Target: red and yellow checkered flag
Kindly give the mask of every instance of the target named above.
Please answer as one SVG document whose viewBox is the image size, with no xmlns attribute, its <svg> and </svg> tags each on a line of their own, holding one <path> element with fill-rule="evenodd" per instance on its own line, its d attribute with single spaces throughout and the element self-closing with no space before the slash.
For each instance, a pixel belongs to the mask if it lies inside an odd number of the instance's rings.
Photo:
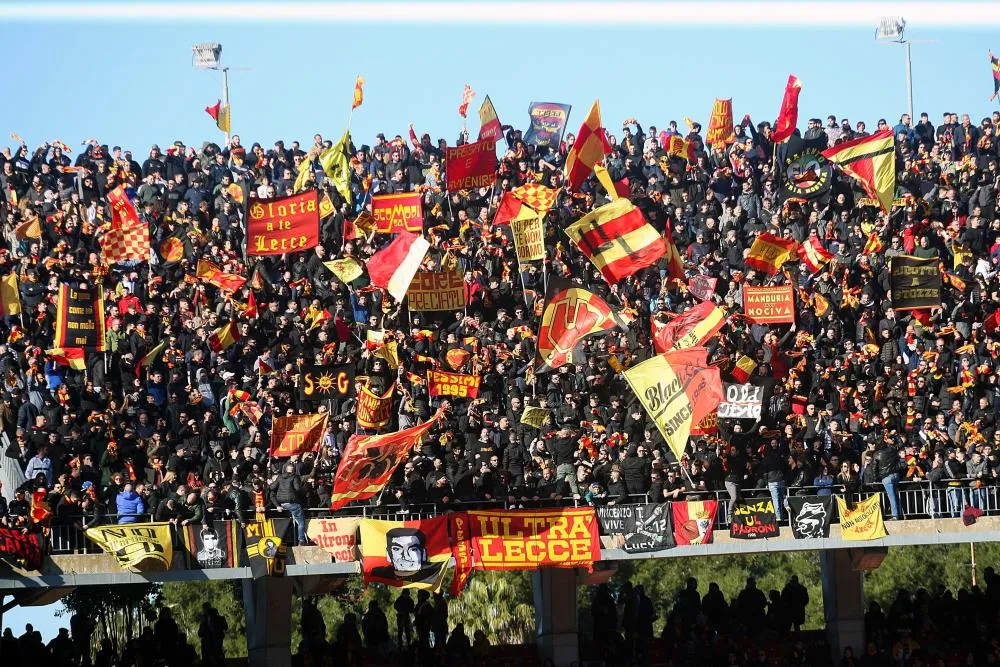
<svg viewBox="0 0 1000 667">
<path fill-rule="evenodd" d="M 140 225 L 123 228 L 116 228 L 108 230 L 100 239 L 103 259 L 108 264 L 129 260 L 144 261 L 149 260 L 150 250 L 149 228 L 147 224 Z"/>
<path fill-rule="evenodd" d="M 550 210 L 554 204 L 560 190 L 551 188 L 538 184 L 528 183 L 514 188 L 511 192 L 512 195 L 538 213 L 543 214 Z"/>
<path fill-rule="evenodd" d="M 567 157 L 565 168 L 567 183 L 570 189 L 578 191 L 588 176 L 593 172 L 594 166 L 603 160 L 604 156 L 611 151 L 604 129 L 601 125 L 599 101 L 596 99 L 590 111 L 581 127 L 574 144 Z"/>
</svg>

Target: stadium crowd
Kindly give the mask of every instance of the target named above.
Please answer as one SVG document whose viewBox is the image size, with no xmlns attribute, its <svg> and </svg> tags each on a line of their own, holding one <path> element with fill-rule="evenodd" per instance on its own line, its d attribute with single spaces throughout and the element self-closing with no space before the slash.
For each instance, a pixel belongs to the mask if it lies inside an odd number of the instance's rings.
<svg viewBox="0 0 1000 667">
<path fill-rule="evenodd" d="M 697 122 L 683 134 L 695 147 L 691 161 L 664 151 L 677 122 L 662 131 L 629 119 L 609 137 L 608 170 L 659 232 L 670 231 L 689 275 L 719 279 L 711 298 L 728 312 L 727 325 L 709 343 L 710 357 L 729 376 L 741 354 L 756 362 L 749 381 L 766 388 L 761 420 L 720 420 L 718 435 L 698 436 L 678 462 L 616 369 L 652 355 L 649 320 L 682 312 L 700 300 L 656 265 L 611 286 L 560 230 L 609 198 L 592 175 L 579 193 L 562 190 L 546 219 L 546 259 L 518 268 L 509 227 L 490 224 L 502 193 L 527 182 L 559 188 L 572 133 L 557 147 L 535 147 L 506 125 L 496 187 L 450 193 L 443 190 L 443 140 L 381 135 L 351 147 L 350 202 L 328 180 L 316 156 L 333 143 L 317 134 L 309 145 L 292 142 L 188 146 L 181 141 L 141 153 L 93 140 L 75 157 L 62 142 L 15 146 L 0 155 L 3 236 L 0 240 L 0 273 L 17 273 L 23 314 L 0 323 L 0 437 L 3 441 L 1 525 L 30 529 L 149 519 L 186 524 L 266 510 L 290 512 L 303 542 L 302 508 L 327 507 L 340 454 L 355 432 L 356 396 L 316 405 L 300 399 L 301 368 L 349 365 L 377 394 L 397 383 L 389 431 L 420 423 L 444 405 L 445 415 L 393 479 L 386 493 L 404 506 L 490 500 L 517 505 L 547 501 L 622 502 L 631 496 L 665 501 L 702 492 L 769 488 L 777 499 L 801 486 L 857 492 L 864 483 L 886 489 L 893 519 L 899 516 L 898 484 L 910 480 L 940 491 L 934 512 L 955 515 L 967 504 L 996 509 L 999 429 L 1000 218 L 997 211 L 999 112 L 975 124 L 950 112 L 935 126 L 924 113 L 915 125 L 905 114 L 895 125 L 898 206 L 887 217 L 866 202 L 858 184 L 835 168 L 827 196 L 806 201 L 782 195 L 784 147 L 771 144 L 771 123 L 742 119 L 732 146 L 706 147 Z M 376 193 L 422 192 L 428 268 L 456 268 L 463 273 L 469 305 L 457 312 L 412 312 L 360 278 L 345 285 L 323 262 L 338 257 L 368 258 L 390 238 L 356 231 L 355 220 Z M 540 307 L 546 276 L 570 277 L 635 319 L 630 329 L 586 340 L 582 358 L 548 373 L 533 372 Z M 320 246 L 265 259 L 245 256 L 245 208 L 237 199 L 290 194 L 304 161 L 307 185 L 328 193 L 336 210 L 321 220 Z M 107 353 L 87 353 L 84 371 L 58 364 L 46 351 L 52 343 L 59 284 L 104 286 Z M 945 285 L 942 305 L 922 321 L 892 309 L 886 260 L 903 253 L 936 258 L 963 282 Z M 151 230 L 151 261 L 103 265 L 97 238 L 110 219 L 106 194 L 122 184 Z M 815 235 L 835 258 L 815 276 L 793 261 L 773 278 L 748 269 L 743 260 L 755 237 L 765 231 L 802 242 Z M 282 459 L 267 456 L 273 417 L 318 410 L 332 413 L 319 452 Z M 788 282 L 796 286 L 795 325 L 753 325 L 742 318 L 742 286 Z M 464 369 L 483 378 L 476 400 L 430 398 L 423 377 L 457 347 L 470 353 Z M 811 119 L 800 139 L 822 149 L 865 134 L 866 123 Z M 250 280 L 233 295 L 193 277 L 199 257 Z M 209 334 L 230 320 L 238 322 L 240 341 L 219 353 L 210 349 Z M 182 238 L 183 257 L 167 262 L 159 250 L 167 237 Z M 371 344 L 373 330 L 396 342 L 398 362 Z M 540 428 L 521 422 L 526 405 L 548 411 Z M 36 215 L 41 222 L 39 239 L 16 232 Z M 230 410 L 243 391 L 259 411 Z M 147 367 L 139 363 L 160 341 L 167 343 Z M 873 232 L 885 247 L 864 252 Z M 251 290 L 260 312 L 247 313 Z"/>
</svg>

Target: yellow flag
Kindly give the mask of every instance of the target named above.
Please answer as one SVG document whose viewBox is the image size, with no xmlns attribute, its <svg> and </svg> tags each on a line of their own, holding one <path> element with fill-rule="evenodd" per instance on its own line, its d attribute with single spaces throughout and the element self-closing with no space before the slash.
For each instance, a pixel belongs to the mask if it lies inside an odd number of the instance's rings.
<svg viewBox="0 0 1000 667">
<path fill-rule="evenodd" d="M 541 428 L 546 420 L 549 416 L 549 411 L 545 408 L 533 406 L 525 406 L 524 410 L 521 417 L 520 422 L 537 429 Z"/>
<path fill-rule="evenodd" d="M 171 568 L 173 552 L 170 522 L 161 523 L 140 523 L 111 525 L 89 528 L 85 532 L 86 536 L 106 552 L 113 555 L 120 566 L 124 569 L 130 568 L 143 572 L 165 571 Z"/>
<path fill-rule="evenodd" d="M 880 494 L 874 494 L 866 500 L 856 504 L 850 510 L 843 498 L 837 496 L 837 501 L 840 518 L 841 536 L 843 540 L 859 541 L 879 539 L 887 535 L 880 504 Z"/>
<path fill-rule="evenodd" d="M 957 243 L 952 245 L 953 259 L 953 270 L 962 265 L 967 257 L 971 257 L 974 255 L 968 246 Z"/>
<path fill-rule="evenodd" d="M 347 257 L 324 262 L 324 266 L 332 272 L 344 283 L 349 283 L 363 275 L 363 269 L 362 264 L 353 258 Z"/>
<path fill-rule="evenodd" d="M 596 176 L 601 185 L 603 186 L 611 200 L 617 200 L 619 196 L 607 168 L 602 165 L 595 165 L 594 170 Z"/>
<path fill-rule="evenodd" d="M 311 151 L 305 155 L 299 166 L 295 182 L 293 186 L 293 192 L 298 192 L 305 188 L 307 177 L 311 170 L 313 160 L 315 156 L 315 152 Z"/>
<path fill-rule="evenodd" d="M 230 133 L 231 109 L 229 104 L 220 106 L 217 122 L 217 126 L 223 133 Z"/>
<path fill-rule="evenodd" d="M 14 272 L 0 279 L 0 306 L 4 315 L 12 316 L 20 314 L 22 312 L 19 294 L 17 275 Z"/>
<path fill-rule="evenodd" d="M 348 204 L 353 202 L 350 186 L 351 175 L 350 171 L 349 156 L 351 141 L 349 131 L 345 131 L 340 140 L 319 155 L 319 161 L 325 174 L 334 184 L 338 191 Z"/>
<path fill-rule="evenodd" d="M 387 342 L 376 350 L 373 355 L 375 357 L 384 359 L 387 363 L 390 369 L 394 370 L 398 368 L 400 364 L 396 340 L 392 340 Z"/>
</svg>

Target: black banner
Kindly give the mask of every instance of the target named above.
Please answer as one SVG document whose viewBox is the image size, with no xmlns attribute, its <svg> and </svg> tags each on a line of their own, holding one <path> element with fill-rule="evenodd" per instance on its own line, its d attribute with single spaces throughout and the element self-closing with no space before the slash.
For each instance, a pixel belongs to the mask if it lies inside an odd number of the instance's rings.
<svg viewBox="0 0 1000 667">
<path fill-rule="evenodd" d="M 814 200 L 829 197 L 833 177 L 832 167 L 828 161 L 821 153 L 826 147 L 825 142 L 811 142 L 793 134 L 783 147 L 779 147 L 778 180 L 778 194 L 781 201 L 792 199 Z"/>
<path fill-rule="evenodd" d="M 671 511 L 668 503 L 650 504 L 599 506 L 595 508 L 599 522 L 602 539 L 602 547 L 622 549 L 630 554 L 663 550 L 676 547 L 671 524 Z"/>
<path fill-rule="evenodd" d="M 829 538 L 830 532 L 830 527 L 833 514 L 833 495 L 824 496 L 788 496 L 791 529 L 795 539 Z"/>
<path fill-rule="evenodd" d="M 239 540 L 238 524 L 234 521 L 215 521 L 210 523 L 182 526 L 182 537 L 185 549 L 186 569 L 232 568 L 238 566 Z"/>
<path fill-rule="evenodd" d="M 735 539 L 761 539 L 769 537 L 778 537 L 779 531 L 774 506 L 771 498 L 764 499 L 742 499 L 733 504 L 730 528 L 730 536 Z"/>
<path fill-rule="evenodd" d="M 300 370 L 299 397 L 300 401 L 322 402 L 327 400 L 347 397 L 353 393 L 355 376 L 353 367 L 349 366 L 329 367 L 312 365 L 314 366 L 305 366 Z"/>
<path fill-rule="evenodd" d="M 284 576 L 286 563 L 290 552 L 290 530 L 293 520 L 289 518 L 281 518 L 249 522 L 244 525 L 245 542 L 249 568 L 254 579 L 266 576 Z"/>
<path fill-rule="evenodd" d="M 103 352 L 105 348 L 105 318 L 103 302 L 103 291 L 100 286 L 89 289 L 76 289 L 62 283 L 58 291 L 55 334 L 53 348 L 79 347 Z"/>
<path fill-rule="evenodd" d="M 904 255 L 900 255 L 890 258 L 890 274 L 892 305 L 896 310 L 910 310 L 936 308 L 941 307 L 942 281 L 939 257 L 925 259 Z"/>
<path fill-rule="evenodd" d="M 23 569 L 37 571 L 41 567 L 42 559 L 42 551 L 39 534 L 35 533 L 25 533 L 20 530 L 14 530 L 0 527 L 0 558 L 4 559 Z"/>
</svg>

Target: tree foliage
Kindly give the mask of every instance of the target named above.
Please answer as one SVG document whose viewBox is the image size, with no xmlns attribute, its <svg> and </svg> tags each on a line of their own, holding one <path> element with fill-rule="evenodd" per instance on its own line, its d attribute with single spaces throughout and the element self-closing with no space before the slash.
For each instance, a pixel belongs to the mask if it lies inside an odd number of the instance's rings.
<svg viewBox="0 0 1000 667">
<path fill-rule="evenodd" d="M 477 573 L 470 578 L 460 597 L 449 600 L 449 623 L 452 627 L 459 622 L 463 622 L 467 636 L 472 636 L 475 631 L 483 631 L 492 645 L 526 644 L 534 642 L 535 621 L 530 579 L 527 572 L 508 573 L 491 571 Z"/>
<path fill-rule="evenodd" d="M 187 635 L 188 641 L 197 647 L 198 641 L 198 631 L 200 623 L 203 603 L 207 602 L 214 606 L 225 619 L 229 628 L 224 640 L 225 654 L 230 657 L 245 657 L 247 652 L 241 582 L 237 580 L 230 581 L 206 581 L 167 583 L 163 586 L 160 599 L 162 605 L 170 608 L 178 628 Z"/>
<path fill-rule="evenodd" d="M 91 645 L 96 648 L 105 639 L 110 640 L 113 646 L 123 646 L 130 639 L 136 637 L 147 627 L 152 626 L 156 617 L 154 601 L 160 587 L 155 584 L 129 584 L 113 586 L 85 586 L 77 587 L 62 600 L 63 608 L 56 614 L 60 616 L 81 614 L 93 621 L 94 629 L 91 639 Z"/>
</svg>

